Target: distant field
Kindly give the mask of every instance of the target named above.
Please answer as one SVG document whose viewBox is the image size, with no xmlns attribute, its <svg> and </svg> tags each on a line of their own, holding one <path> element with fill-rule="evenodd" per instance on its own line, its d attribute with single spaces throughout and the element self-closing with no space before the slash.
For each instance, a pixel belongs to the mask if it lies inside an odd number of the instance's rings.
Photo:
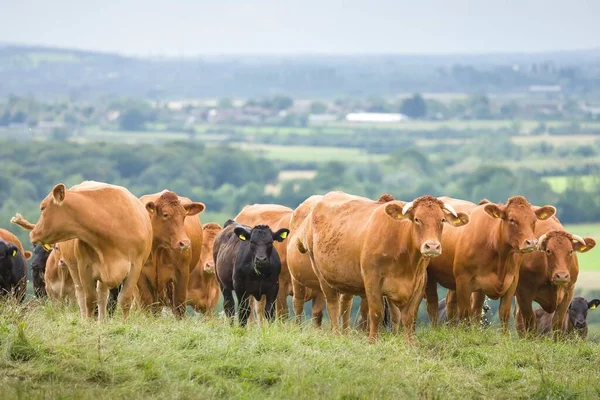
<svg viewBox="0 0 600 400">
<path fill-rule="evenodd" d="M 376 155 L 367 153 L 359 149 L 348 148 L 297 146 L 263 145 L 255 144 L 240 143 L 236 145 L 241 149 L 252 150 L 254 154 L 258 154 L 269 159 L 283 161 L 318 162 L 336 161 L 357 162 L 381 161 L 387 157 L 386 155 Z"/>
<path fill-rule="evenodd" d="M 588 134 L 557 135 L 537 135 L 517 136 L 513 136 L 511 139 L 513 143 L 521 145 L 528 145 L 545 142 L 555 145 L 573 144 L 580 145 L 592 144 L 597 141 L 600 141 L 600 124 L 598 127 L 598 135 Z"/>
<path fill-rule="evenodd" d="M 596 185 L 600 183 L 600 181 L 596 175 L 587 175 L 585 176 L 572 177 L 566 176 L 554 176 L 546 177 L 542 178 L 542 180 L 549 183 L 554 191 L 558 193 L 564 192 L 567 188 L 570 182 L 576 179 L 581 186 L 580 189 L 582 188 L 585 190 L 591 191 Z"/>
<path fill-rule="evenodd" d="M 583 237 L 592 237 L 598 242 L 597 246 L 593 249 L 586 253 L 578 254 L 578 258 L 580 265 L 580 269 L 583 271 L 596 271 L 600 272 L 600 223 L 593 224 L 586 224 L 566 225 L 565 229 L 569 232 L 576 234 Z M 598 288 L 600 288 L 599 284 Z"/>
</svg>

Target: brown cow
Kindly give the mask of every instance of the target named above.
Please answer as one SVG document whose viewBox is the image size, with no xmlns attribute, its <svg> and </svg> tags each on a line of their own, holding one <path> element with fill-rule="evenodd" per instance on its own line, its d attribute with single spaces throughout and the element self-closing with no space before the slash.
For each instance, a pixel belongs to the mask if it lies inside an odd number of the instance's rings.
<svg viewBox="0 0 600 400">
<path fill-rule="evenodd" d="M 145 207 L 150 217 L 153 235 L 152 250 L 142 269 L 138 283 L 140 304 L 144 307 L 150 307 L 155 313 L 159 312 L 163 304 L 170 305 L 175 316 L 180 317 L 184 314 L 187 300 L 187 290 L 190 273 L 198 263 L 202 247 L 202 226 L 200 220 L 196 215 L 203 211 L 205 207 L 203 203 L 195 203 L 172 192 L 165 190 L 159 193 L 143 196 L 139 199 Z"/>
<path fill-rule="evenodd" d="M 208 223 L 203 225 L 203 241 L 200 261 L 190 275 L 188 286 L 188 303 L 193 307 L 196 312 L 201 312 L 207 315 L 213 315 L 219 299 L 220 293 L 220 288 L 215 273 L 215 265 L 213 257 L 213 252 L 214 240 L 218 233 L 222 231 L 222 227 L 216 223 Z"/>
<path fill-rule="evenodd" d="M 74 282 L 70 275 L 68 266 L 63 256 L 63 252 L 60 246 L 67 251 L 74 251 L 74 241 L 70 240 L 61 244 L 55 244 L 46 262 L 45 279 L 45 286 L 49 299 L 54 302 L 59 301 L 76 301 Z"/>
<path fill-rule="evenodd" d="M 320 287 L 319 280 L 317 276 L 313 270 L 309 256 L 300 252 L 296 242 L 305 236 L 305 221 L 314 206 L 324 196 L 318 195 L 313 195 L 298 206 L 293 212 L 289 224 L 291 235 L 288 241 L 286 252 L 287 254 L 287 264 L 291 278 L 293 290 L 293 306 L 297 322 L 301 322 L 305 302 L 311 300 L 312 302 L 312 315 L 313 323 L 317 326 L 321 326 L 325 304 L 325 299 Z"/>
<path fill-rule="evenodd" d="M 469 215 L 455 212 L 451 207 L 430 196 L 423 196 L 409 203 L 394 201 L 384 203 L 339 192 L 331 192 L 316 203 L 307 222 L 305 238 L 298 243 L 299 252 L 308 253 L 327 301 L 327 307 L 333 330 L 338 332 L 339 302 L 339 292 L 367 298 L 369 314 L 369 340 L 373 341 L 377 336 L 384 310 L 383 295 L 400 308 L 407 339 L 412 340 L 417 309 L 422 298 L 426 279 L 425 272 L 431 258 L 439 256 L 442 251 L 440 240 L 444 223 L 461 226 L 469 222 Z"/>
<path fill-rule="evenodd" d="M 563 324 L 569 305 L 573 297 L 579 270 L 576 252 L 586 252 L 595 247 L 596 243 L 592 238 L 583 238 L 566 232 L 557 218 L 553 217 L 536 224 L 535 234 L 540 236 L 538 240 L 538 251 L 526 255 L 520 270 L 516 295 L 518 307 L 515 308 L 515 321 L 518 332 L 522 335 L 526 332 L 536 332 L 536 320 L 532 306 L 533 300 L 541 305 L 545 312 L 553 314 L 553 331 L 558 331 Z"/>
<path fill-rule="evenodd" d="M 124 282 L 118 300 L 125 317 L 128 314 L 142 266 L 149 255 L 152 244 L 152 226 L 142 203 L 125 188 L 98 182 L 87 181 L 68 189 L 61 183 L 56 185 L 40 205 L 41 213 L 40 219 L 30 233 L 31 243 L 42 245 L 61 242 L 76 238 L 75 247 L 75 255 L 77 259 L 77 268 L 73 269 L 69 264 L 70 273 L 75 283 L 76 293 L 82 317 L 93 317 L 95 305 L 97 302 L 101 321 L 106 317 L 109 288 L 115 288 Z M 96 291 L 96 282 L 98 282 L 99 297 Z"/>
<path fill-rule="evenodd" d="M 274 232 L 280 229 L 289 227 L 290 220 L 293 210 L 284 206 L 273 204 L 255 204 L 246 206 L 241 211 L 234 219 L 239 224 L 243 224 L 252 227 L 259 225 L 268 225 Z M 286 243 L 284 242 L 275 241 L 274 246 L 280 258 L 281 266 L 281 272 L 279 276 L 279 290 L 276 302 L 276 310 L 278 318 L 286 318 L 289 314 L 289 310 L 287 302 L 287 297 L 293 294 L 293 290 L 291 278 L 287 264 Z M 265 314 L 259 310 L 264 310 L 264 304 L 265 300 L 264 297 L 256 307 L 256 313 L 260 316 Z"/>
<path fill-rule="evenodd" d="M 519 268 L 523 260 L 524 253 L 536 250 L 537 240 L 534 231 L 537 220 L 545 220 L 555 215 L 555 207 L 547 206 L 534 209 L 523 196 L 516 196 L 509 199 L 506 205 L 490 203 L 475 206 L 465 201 L 446 198 L 440 198 L 460 211 L 471 209 L 470 214 L 471 222 L 462 228 L 454 230 L 445 230 L 442 236 L 442 245 L 445 250 L 443 254 L 431 262 L 428 271 L 427 307 L 429 316 L 433 324 L 437 323 L 438 302 L 436 282 L 449 289 L 456 290 L 457 307 L 459 320 L 464 321 L 479 314 L 486 295 L 494 300 L 500 298 L 499 315 L 504 331 L 508 332 L 511 302 L 517 287 Z M 447 303 L 448 320 L 453 321 L 456 314 L 454 304 Z M 472 292 L 476 292 L 474 304 L 470 305 Z"/>
</svg>

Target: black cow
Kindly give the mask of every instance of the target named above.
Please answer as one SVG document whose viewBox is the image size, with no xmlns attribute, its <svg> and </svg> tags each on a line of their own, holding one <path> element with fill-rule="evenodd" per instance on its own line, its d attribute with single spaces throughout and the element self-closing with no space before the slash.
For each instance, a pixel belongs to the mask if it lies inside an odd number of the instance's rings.
<svg viewBox="0 0 600 400">
<path fill-rule="evenodd" d="M 574 297 L 570 305 L 562 329 L 563 333 L 572 334 L 583 339 L 587 337 L 588 331 L 587 316 L 588 310 L 593 310 L 600 306 L 600 299 L 595 299 L 588 302 L 587 300 L 581 297 Z M 535 312 L 538 334 L 543 335 L 548 335 L 552 330 L 552 320 L 555 313 L 547 313 L 539 307 Z"/>
<path fill-rule="evenodd" d="M 265 225 L 258 225 L 253 228 L 239 224 L 232 220 L 228 220 L 225 224 L 223 229 L 215 239 L 213 250 L 213 257 L 215 261 L 215 271 L 224 299 L 224 307 L 227 317 L 234 318 L 235 306 L 232 291 L 235 291 L 238 302 L 238 317 L 241 327 L 246 325 L 250 312 L 250 295 L 259 301 L 264 294 L 266 296 L 265 317 L 271 322 L 274 318 L 274 304 L 279 288 L 279 276 L 281 269 L 280 258 L 273 246 L 274 239 L 281 242 L 288 236 L 290 230 L 283 228 L 274 233 Z"/>
<path fill-rule="evenodd" d="M 0 239 L 0 297 L 12 296 L 21 302 L 25 299 L 27 279 L 27 261 L 17 246 L 12 243 Z"/>
<path fill-rule="evenodd" d="M 30 262 L 30 266 L 32 271 L 33 286 L 36 297 L 41 298 L 47 297 L 45 286 L 45 276 L 46 264 L 49 256 L 53 249 L 51 247 L 47 249 L 42 246 L 34 245 L 33 255 Z"/>
</svg>

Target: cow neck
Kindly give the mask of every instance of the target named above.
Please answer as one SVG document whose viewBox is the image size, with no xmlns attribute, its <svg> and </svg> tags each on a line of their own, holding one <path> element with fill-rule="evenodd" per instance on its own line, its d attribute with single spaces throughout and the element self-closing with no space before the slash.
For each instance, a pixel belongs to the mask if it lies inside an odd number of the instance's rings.
<svg viewBox="0 0 600 400">
<path fill-rule="evenodd" d="M 494 290 L 498 296 L 503 295 L 510 286 L 511 282 L 505 287 L 505 281 L 507 276 L 512 276 L 516 275 L 516 270 L 518 266 L 513 263 L 513 258 L 515 252 L 511 245 L 507 241 L 504 234 L 503 221 L 501 220 L 498 224 L 495 234 L 496 236 L 495 241 L 496 245 L 495 250 L 497 259 L 498 259 L 496 267 L 497 281 Z"/>
<path fill-rule="evenodd" d="M 412 244 L 407 250 L 407 254 L 409 261 L 409 267 L 411 271 L 413 276 L 418 276 L 420 272 L 425 273 L 425 270 L 429 264 L 430 258 L 425 257 L 421 254 L 420 250 L 420 246 L 416 243 L 414 239 L 412 222 L 410 222 L 411 225 L 408 231 L 408 239 L 404 242 Z"/>
</svg>

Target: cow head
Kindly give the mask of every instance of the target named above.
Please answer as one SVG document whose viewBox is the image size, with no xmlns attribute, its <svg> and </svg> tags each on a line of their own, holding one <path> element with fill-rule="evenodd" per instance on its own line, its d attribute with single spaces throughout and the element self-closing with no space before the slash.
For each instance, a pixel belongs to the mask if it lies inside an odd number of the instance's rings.
<svg viewBox="0 0 600 400">
<path fill-rule="evenodd" d="M 534 209 L 524 196 L 516 196 L 509 199 L 506 205 L 489 203 L 484 206 L 484 210 L 490 217 L 500 220 L 502 233 L 504 240 L 515 250 L 525 253 L 535 251 L 537 247 L 538 240 L 534 233 L 536 220 L 545 220 L 555 215 L 556 209 L 552 206 L 545 206 Z"/>
<path fill-rule="evenodd" d="M 208 223 L 203 225 L 203 242 L 200 261 L 200 265 L 205 273 L 215 274 L 215 265 L 213 256 L 213 252 L 214 242 L 217 235 L 223 229 L 219 224 L 215 223 Z"/>
<path fill-rule="evenodd" d="M 538 249 L 545 253 L 548 269 L 549 279 L 553 284 L 558 285 L 569 284 L 572 273 L 576 267 L 576 257 L 575 252 L 586 252 L 595 247 L 596 243 L 593 238 L 582 238 L 564 231 L 558 230 L 553 230 L 541 236 L 538 240 Z"/>
<path fill-rule="evenodd" d="M 46 264 L 49 256 L 53 248 L 48 249 L 42 246 L 34 245 L 33 256 L 30 264 L 32 272 L 32 276 L 34 285 L 35 292 L 41 291 L 44 286 L 45 282 L 45 276 Z"/>
<path fill-rule="evenodd" d="M 398 220 L 407 220 L 411 222 L 412 235 L 414 243 L 419 249 L 422 255 L 426 257 L 433 257 L 438 256 L 442 253 L 441 242 L 441 236 L 444 223 L 457 227 L 467 224 L 469 221 L 469 216 L 464 213 L 457 213 L 453 207 L 431 196 L 423 196 L 409 203 L 404 203 L 396 201 L 388 203 L 385 208 L 386 214 L 392 218 Z"/>
<path fill-rule="evenodd" d="M 583 329 L 587 327 L 587 316 L 588 310 L 593 310 L 597 308 L 600 304 L 600 299 L 595 299 L 589 302 L 581 297 L 575 297 L 572 301 L 569 307 L 568 312 L 569 323 L 576 329 Z"/>
<path fill-rule="evenodd" d="M 274 233 L 272 231 L 268 225 L 258 225 L 250 230 L 243 226 L 239 225 L 234 229 L 235 234 L 240 240 L 249 242 L 251 255 L 253 259 L 252 261 L 254 270 L 259 274 L 261 269 L 269 268 L 270 262 L 270 258 L 273 251 L 273 241 L 283 242 L 289 233 L 289 229 L 283 228 Z"/>
<path fill-rule="evenodd" d="M 5 240 L 0 239 L 0 261 L 11 260 L 9 259 L 14 258 L 18 256 L 19 252 L 19 250 L 17 246 L 9 242 L 3 241 Z"/>
<path fill-rule="evenodd" d="M 41 212 L 39 220 L 30 233 L 30 241 L 34 244 L 40 245 L 44 247 L 48 250 L 50 249 L 50 243 L 56 243 L 65 239 L 63 235 L 64 224 L 71 219 L 69 209 L 69 192 L 64 184 L 58 183 L 40 204 L 40 210 Z"/>
<path fill-rule="evenodd" d="M 185 232 L 184 223 L 186 217 L 195 215 L 203 211 L 205 207 L 203 203 L 198 203 L 182 204 L 178 197 L 175 193 L 166 191 L 155 201 L 150 201 L 145 205 L 151 219 L 153 234 L 154 238 L 161 246 L 177 250 L 185 251 L 190 249 L 191 242 Z"/>
</svg>

